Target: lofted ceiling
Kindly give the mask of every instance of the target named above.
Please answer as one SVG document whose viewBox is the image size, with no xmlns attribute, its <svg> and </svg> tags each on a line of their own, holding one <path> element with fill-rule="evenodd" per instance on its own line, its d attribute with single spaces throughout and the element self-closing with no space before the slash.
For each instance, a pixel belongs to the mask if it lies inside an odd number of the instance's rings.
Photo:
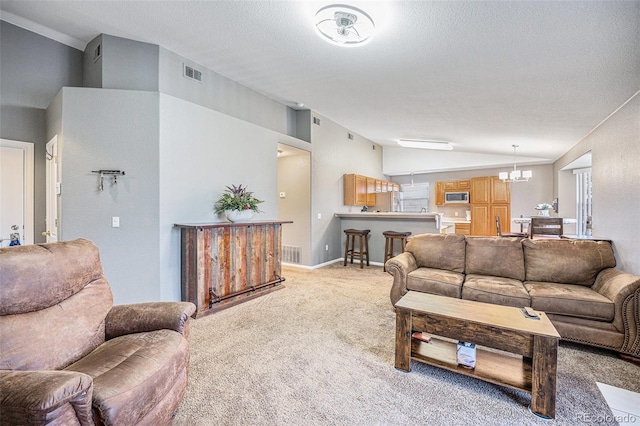
<svg viewBox="0 0 640 426">
<path fill-rule="evenodd" d="M 398 139 L 426 139 L 450 141 L 455 148 L 450 155 L 476 153 L 512 161 L 513 144 L 518 144 L 520 162 L 552 162 L 564 154 L 640 89 L 640 1 L 355 1 L 347 3 L 365 10 L 376 23 L 376 34 L 368 45 L 347 49 L 326 43 L 314 33 L 313 20 L 316 11 L 332 1 L 1 1 L 2 18 L 19 25 L 31 22 L 51 30 L 79 49 L 102 33 L 158 44 L 293 108 L 298 102 L 382 146 L 395 146 Z"/>
</svg>

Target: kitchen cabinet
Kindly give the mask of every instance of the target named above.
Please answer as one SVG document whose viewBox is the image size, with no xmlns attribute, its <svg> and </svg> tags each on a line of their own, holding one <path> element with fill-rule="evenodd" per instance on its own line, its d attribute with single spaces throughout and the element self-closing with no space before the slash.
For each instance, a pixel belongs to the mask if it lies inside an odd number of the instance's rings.
<svg viewBox="0 0 640 426">
<path fill-rule="evenodd" d="M 438 181 L 436 182 L 435 201 L 436 206 L 445 206 L 445 192 L 449 192 L 468 191 L 470 192 L 471 188 L 471 181 L 468 179 L 464 180 Z"/>
<path fill-rule="evenodd" d="M 477 178 L 472 178 L 470 182 L 470 204 L 489 203 L 490 192 L 489 187 L 489 177 L 479 177 Z"/>
<path fill-rule="evenodd" d="M 470 195 L 471 207 L 471 235 L 482 235 L 486 236 L 497 235 L 495 220 L 496 215 L 501 218 L 501 223 L 510 224 L 510 184 L 504 182 L 495 176 L 484 177 L 472 178 L 470 183 L 471 185 Z"/>
<path fill-rule="evenodd" d="M 464 235 L 471 235 L 471 224 L 469 223 L 456 223 L 455 226 L 455 234 Z"/>
<path fill-rule="evenodd" d="M 353 174 L 345 174 L 343 178 L 344 182 L 344 205 L 363 206 L 367 204 L 367 178 L 364 176 Z"/>
<path fill-rule="evenodd" d="M 439 181 L 437 182 L 436 183 L 436 191 L 435 202 L 437 206 L 443 206 L 445 203 L 445 199 L 444 195 L 445 191 L 445 182 Z"/>
<path fill-rule="evenodd" d="M 366 178 L 367 186 L 366 184 L 367 187 L 366 192 L 367 190 L 366 199 L 366 204 L 364 205 L 371 206 L 375 205 L 376 201 L 376 179 L 368 177 Z"/>
<path fill-rule="evenodd" d="M 400 191 L 400 186 L 392 182 L 382 180 L 356 174 L 346 174 L 343 176 L 344 186 L 344 205 L 359 206 L 375 206 L 376 202 L 376 193 L 396 191 Z"/>
</svg>

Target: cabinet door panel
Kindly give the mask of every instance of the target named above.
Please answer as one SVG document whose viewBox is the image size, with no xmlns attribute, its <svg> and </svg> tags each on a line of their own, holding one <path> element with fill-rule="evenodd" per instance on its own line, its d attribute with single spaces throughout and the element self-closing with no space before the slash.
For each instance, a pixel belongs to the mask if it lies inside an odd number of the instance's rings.
<svg viewBox="0 0 640 426">
<path fill-rule="evenodd" d="M 492 235 L 491 230 L 489 226 L 489 204 L 483 205 L 472 205 L 471 210 L 471 235 L 487 236 Z"/>
<path fill-rule="evenodd" d="M 363 202 L 363 205 L 372 206 L 374 206 L 376 202 L 375 196 L 376 188 L 376 179 L 367 177 L 366 180 L 365 202 Z"/>
<path fill-rule="evenodd" d="M 493 176 L 491 178 L 491 203 L 504 204 L 510 204 L 510 182 L 504 182 L 497 177 Z"/>
<path fill-rule="evenodd" d="M 357 175 L 355 176 L 356 194 L 356 201 L 357 205 L 365 205 L 367 200 L 367 178 L 363 176 Z"/>
<path fill-rule="evenodd" d="M 500 205 L 492 205 L 491 208 L 490 222 L 491 228 L 491 235 L 497 235 L 497 229 L 495 219 L 496 215 L 500 217 L 501 227 L 503 233 L 510 233 L 511 224 L 510 211 L 510 205 L 498 204 Z"/>
<path fill-rule="evenodd" d="M 435 204 L 438 206 L 443 206 L 444 204 L 445 182 L 439 181 L 437 182 L 436 183 L 436 187 Z"/>
<path fill-rule="evenodd" d="M 489 177 L 481 177 L 479 178 L 471 178 L 470 201 L 472 204 L 479 203 L 489 203 Z"/>
</svg>

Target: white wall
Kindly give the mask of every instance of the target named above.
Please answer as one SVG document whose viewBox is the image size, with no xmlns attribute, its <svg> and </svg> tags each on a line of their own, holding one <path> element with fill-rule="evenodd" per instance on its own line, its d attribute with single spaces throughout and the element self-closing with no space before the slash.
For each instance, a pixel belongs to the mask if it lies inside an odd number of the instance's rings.
<svg viewBox="0 0 640 426">
<path fill-rule="evenodd" d="M 158 235 L 158 116 L 158 92 L 148 92 L 79 88 L 63 88 L 60 107 L 55 101 L 51 107 L 51 116 L 61 109 L 62 117 L 60 128 L 64 129 L 59 140 L 62 186 L 60 239 L 89 238 L 99 247 L 105 274 L 111 285 L 115 303 L 129 303 L 160 300 L 160 282 Z M 105 178 L 104 191 L 98 191 L 98 175 L 90 172 L 101 169 L 117 169 L 125 171 L 126 175 L 118 177 L 118 183 L 113 185 L 110 178 Z M 120 217 L 120 228 L 112 228 L 110 219 L 115 216 Z M 56 132 L 54 119 L 51 131 Z"/>
<path fill-rule="evenodd" d="M 252 220 L 278 220 L 277 155 L 278 133 L 181 99 L 160 93 L 159 121 L 160 125 L 159 140 L 159 210 L 160 284 L 162 300 L 180 300 L 180 231 L 172 226 L 177 223 L 204 223 L 222 220 L 213 214 L 213 205 L 226 186 L 244 184 L 260 199 L 266 201 L 259 206 L 264 213 L 257 214 Z"/>
<path fill-rule="evenodd" d="M 282 229 L 282 242 L 283 246 L 301 247 L 300 265 L 311 266 L 311 156 L 309 152 L 298 149 L 287 148 L 296 154 L 278 157 L 278 193 L 285 192 L 285 198 L 278 198 L 278 210 L 279 220 L 293 221 L 293 223 L 284 225 Z"/>
<path fill-rule="evenodd" d="M 640 95 L 636 94 L 632 99 L 587 136 L 554 164 L 556 174 L 563 167 L 589 151 L 592 153 L 593 236 L 612 239 L 618 263 L 618 268 L 627 272 L 640 275 L 640 193 L 638 186 L 640 179 Z"/>
</svg>

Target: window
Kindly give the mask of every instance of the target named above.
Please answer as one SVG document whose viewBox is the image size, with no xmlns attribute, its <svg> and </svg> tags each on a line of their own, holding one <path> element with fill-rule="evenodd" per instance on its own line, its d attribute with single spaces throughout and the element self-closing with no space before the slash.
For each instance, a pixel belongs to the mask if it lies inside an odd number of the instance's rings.
<svg viewBox="0 0 640 426">
<path fill-rule="evenodd" d="M 429 182 L 424 183 L 406 184 L 401 184 L 401 190 L 403 194 L 403 212 L 421 212 L 421 210 L 428 211 L 429 209 Z"/>
<path fill-rule="evenodd" d="M 577 203 L 576 208 L 577 221 L 576 230 L 579 235 L 590 235 L 591 231 L 592 203 L 592 177 L 591 168 L 585 169 L 577 169 L 573 171 L 576 177 L 576 187 L 577 191 L 576 198 Z M 590 228 L 586 228 L 588 224 Z"/>
</svg>

